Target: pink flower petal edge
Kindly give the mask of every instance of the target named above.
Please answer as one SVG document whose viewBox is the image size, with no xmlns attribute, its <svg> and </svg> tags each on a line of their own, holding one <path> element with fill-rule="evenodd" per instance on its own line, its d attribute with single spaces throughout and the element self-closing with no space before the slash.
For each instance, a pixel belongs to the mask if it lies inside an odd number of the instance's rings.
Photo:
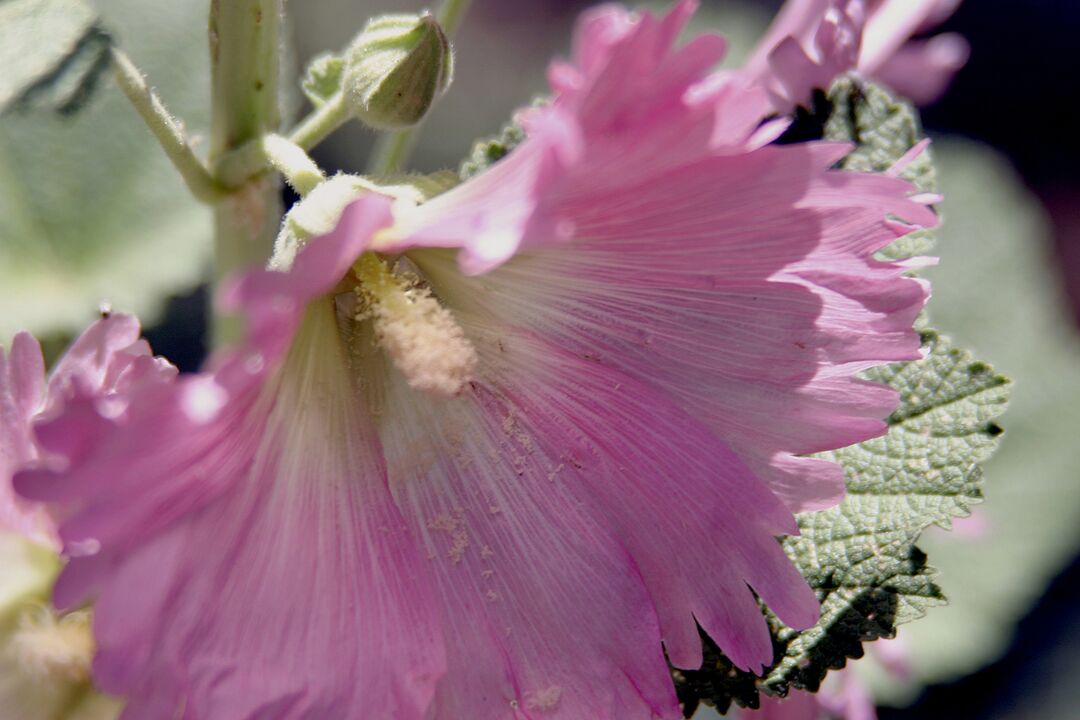
<svg viewBox="0 0 1080 720">
<path fill-rule="evenodd" d="M 16 532 L 44 544 L 59 547 L 54 519 L 42 508 L 18 498 L 11 489 L 12 475 L 21 468 L 50 461 L 42 453 L 32 433 L 32 423 L 60 414 L 65 403 L 77 399 L 92 401 L 105 413 L 123 412 L 126 395 L 135 384 L 152 379 L 162 379 L 175 375 L 175 369 L 163 360 L 152 357 L 148 345 L 141 339 L 138 321 L 133 316 L 117 313 L 103 317 L 87 328 L 63 354 L 47 377 L 40 345 L 29 333 L 18 333 L 13 340 L 10 355 L 0 349 L 0 528 Z M 87 442 L 87 438 L 68 437 L 69 445 Z"/>
<path fill-rule="evenodd" d="M 778 112 L 786 113 L 796 105 L 808 103 L 813 89 L 827 89 L 835 77 L 850 70 L 856 70 L 868 78 L 876 79 L 919 104 L 929 104 L 941 96 L 955 74 L 966 62 L 969 50 L 966 41 L 958 35 L 950 33 L 919 41 L 910 40 L 913 35 L 927 31 L 946 20 L 956 9 L 961 0 L 788 0 L 747 60 L 742 71 L 768 89 Z"/>
</svg>

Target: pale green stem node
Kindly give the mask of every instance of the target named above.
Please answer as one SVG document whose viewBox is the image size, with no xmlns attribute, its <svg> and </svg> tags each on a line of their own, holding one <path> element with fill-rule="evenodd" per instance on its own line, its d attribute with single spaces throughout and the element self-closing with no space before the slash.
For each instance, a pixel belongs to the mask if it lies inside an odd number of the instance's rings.
<svg viewBox="0 0 1080 720">
<path fill-rule="evenodd" d="M 323 172 L 301 147 L 286 138 L 276 134 L 268 134 L 261 139 L 262 151 L 272 167 L 279 171 L 293 189 L 302 196 L 307 195 L 326 178 Z"/>
</svg>

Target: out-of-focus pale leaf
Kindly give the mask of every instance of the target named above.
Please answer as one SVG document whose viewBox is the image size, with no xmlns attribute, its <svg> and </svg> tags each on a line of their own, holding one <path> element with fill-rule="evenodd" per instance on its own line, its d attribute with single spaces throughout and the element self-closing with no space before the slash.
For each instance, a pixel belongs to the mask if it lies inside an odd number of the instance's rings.
<svg viewBox="0 0 1080 720">
<path fill-rule="evenodd" d="M 70 119 L 43 113 L 15 113 L 0 118 L 0 339 L 22 328 L 45 334 L 73 332 L 93 317 L 102 301 L 138 314 L 151 323 L 168 295 L 190 287 L 201 279 L 210 245 L 210 211 L 192 200 L 172 166 L 119 90 L 107 81 L 84 110 Z M 189 123 L 188 131 L 197 136 L 208 124 L 209 78 L 206 26 L 207 3 L 203 0 L 99 0 L 95 5 L 118 42 L 148 76 L 168 107 Z"/>
<path fill-rule="evenodd" d="M 109 63 L 110 38 L 101 25 L 94 9 L 82 0 L 0 0 L 0 113 L 13 109 L 52 107 L 65 114 L 73 113 L 85 104 Z"/>
<path fill-rule="evenodd" d="M 1002 449 L 986 467 L 987 503 L 975 510 L 976 527 L 953 533 L 930 533 L 922 540 L 950 603 L 899 634 L 912 653 L 916 685 L 904 691 L 881 684 L 879 697 L 901 702 L 923 683 L 949 681 L 997 659 L 1011 641 L 1017 621 L 1027 612 L 1050 580 L 1080 548 L 1080 451 L 1075 430 L 1080 421 L 1080 340 L 1066 312 L 1057 275 L 1050 265 L 1048 227 L 1041 210 L 1006 161 L 992 149 L 966 141 L 948 140 L 935 143 L 947 217 L 938 247 L 941 264 L 927 273 L 934 281 L 933 320 L 949 328 L 959 341 L 995 359 L 1017 383 L 1005 423 L 1008 433 Z"/>
</svg>

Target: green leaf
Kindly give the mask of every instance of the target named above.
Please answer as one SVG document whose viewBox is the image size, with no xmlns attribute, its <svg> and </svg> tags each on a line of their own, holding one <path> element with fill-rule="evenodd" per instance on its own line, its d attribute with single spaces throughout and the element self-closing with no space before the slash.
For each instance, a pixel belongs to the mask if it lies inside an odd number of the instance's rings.
<svg viewBox="0 0 1080 720">
<path fill-rule="evenodd" d="M 95 317 L 100 304 L 108 300 L 115 309 L 137 313 L 150 325 L 169 294 L 184 291 L 201 281 L 210 252 L 211 210 L 192 199 L 170 162 L 121 92 L 110 82 L 103 85 L 97 99 L 76 116 L 65 119 L 51 114 L 9 114 L 0 118 L 0 298 L 0 340 L 20 329 L 60 335 L 76 332 Z M 173 112 L 185 120 L 195 143 L 209 123 L 209 60 L 206 48 L 206 4 L 193 0 L 109 0 L 100 4 L 105 20 L 124 42 L 124 47 Z"/>
<path fill-rule="evenodd" d="M 798 633 L 769 615 L 779 656 L 762 680 L 731 667 L 708 640 L 710 664 L 698 672 L 681 672 L 680 698 L 705 701 L 724 709 L 733 701 L 755 708 L 759 690 L 782 696 L 792 688 L 816 690 L 828 671 L 844 666 L 848 658 L 862 656 L 862 642 L 893 636 L 896 626 L 922 616 L 926 609 L 944 601 L 925 556 L 915 545 L 923 530 L 932 525 L 948 527 L 953 517 L 964 517 L 981 497 L 982 473 L 979 466 L 996 448 L 1001 430 L 993 421 L 1004 411 L 1010 382 L 966 352 L 956 349 L 934 331 L 923 332 L 926 360 L 885 366 L 865 373 L 868 379 L 888 384 L 900 393 L 900 407 L 889 417 L 887 435 L 820 456 L 844 466 L 849 494 L 837 508 L 797 516 L 802 535 L 784 539 L 785 550 L 822 600 L 822 618 L 815 627 Z"/>
<path fill-rule="evenodd" d="M 101 75 L 109 65 L 110 36 L 103 29 L 94 10 L 82 0 L 0 0 L 0 90 L 0 113 L 14 109 L 25 110 L 30 108 L 51 107 L 63 114 L 71 114 L 80 109 L 90 97 Z"/>
<path fill-rule="evenodd" d="M 312 59 L 305 71 L 301 84 L 304 93 L 315 107 L 320 107 L 341 90 L 345 63 L 344 59 L 340 56 L 332 53 L 323 53 Z"/>
<path fill-rule="evenodd" d="M 474 141 L 469 157 L 460 164 L 458 173 L 462 182 L 484 171 L 507 155 L 526 139 L 525 131 L 516 117 L 504 125 L 496 135 Z M 530 107 L 535 108 L 543 107 L 550 102 L 550 97 L 543 95 L 537 95 L 531 100 Z"/>
<path fill-rule="evenodd" d="M 824 139 L 854 142 L 857 146 L 843 161 L 844 169 L 868 172 L 885 172 L 924 137 L 917 112 L 909 103 L 895 98 L 883 87 L 854 76 L 844 76 L 834 82 L 827 95 L 830 106 L 829 116 L 824 128 Z M 923 152 L 899 174 L 925 192 L 937 192 L 938 186 L 930 152 Z"/>
<path fill-rule="evenodd" d="M 525 132 L 515 119 L 507 124 L 496 135 L 476 141 L 471 150 L 469 157 L 461 163 L 459 170 L 460 177 L 464 181 L 480 173 L 504 157 L 525 139 Z"/>
<path fill-rule="evenodd" d="M 917 110 L 908 103 L 895 98 L 884 88 L 855 76 L 846 76 L 835 81 L 827 96 L 827 119 L 824 124 L 824 139 L 855 143 L 855 150 L 844 158 L 840 166 L 847 170 L 880 173 L 887 171 L 923 138 Z M 937 193 L 938 185 L 931 149 L 927 149 L 911 161 L 899 175 L 923 192 Z M 927 254 L 935 244 L 934 230 L 923 230 L 902 237 L 881 253 L 884 258 L 895 260 Z"/>
<path fill-rule="evenodd" d="M 765 679 L 767 689 L 785 689 L 789 685 L 815 689 L 828 668 L 842 666 L 844 656 L 853 656 L 843 644 L 851 631 L 843 625 L 852 622 L 864 640 L 891 635 L 894 626 L 922 617 L 926 609 L 944 600 L 925 565 L 925 556 L 914 546 L 923 530 L 933 524 L 948 528 L 953 517 L 967 517 L 973 504 L 981 500 L 982 472 L 980 466 L 996 449 L 1001 431 L 993 421 L 1004 411 L 1010 382 L 930 330 L 924 332 L 924 345 L 929 357 L 923 361 L 887 366 L 866 373 L 868 379 L 885 383 L 901 392 L 900 405 L 888 420 L 889 432 L 883 437 L 820 456 L 841 463 L 847 474 L 848 495 L 840 507 L 799 517 L 801 536 L 785 539 L 785 549 L 822 598 L 823 616 L 818 628 L 793 636 L 782 661 Z"/>
</svg>

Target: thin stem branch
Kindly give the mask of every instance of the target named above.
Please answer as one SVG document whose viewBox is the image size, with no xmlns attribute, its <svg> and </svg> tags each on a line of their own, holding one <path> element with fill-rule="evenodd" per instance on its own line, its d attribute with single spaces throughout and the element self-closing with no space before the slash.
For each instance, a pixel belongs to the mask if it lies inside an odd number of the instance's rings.
<svg viewBox="0 0 1080 720">
<path fill-rule="evenodd" d="M 311 149 L 350 119 L 343 92 L 339 91 L 304 118 L 289 134 L 289 140 L 296 145 L 305 150 Z"/>
<path fill-rule="evenodd" d="M 370 175 L 383 176 L 399 172 L 404 168 L 414 149 L 423 124 L 422 122 L 410 128 L 400 131 L 381 135 L 376 142 L 368 168 Z M 436 17 L 446 37 L 452 40 L 463 21 L 472 0 L 444 0 L 437 13 Z"/>
<path fill-rule="evenodd" d="M 210 174 L 206 167 L 195 154 L 184 134 L 182 123 L 172 116 L 129 57 L 120 49 L 113 47 L 111 51 L 113 75 L 119 87 L 143 120 L 180 174 L 192 194 L 201 201 L 211 203 L 221 200 L 226 192 Z"/>
<path fill-rule="evenodd" d="M 304 150 L 288 138 L 274 133 L 269 133 L 223 155 L 217 164 L 217 177 L 222 186 L 231 189 L 240 187 L 272 169 L 279 171 L 290 185 L 301 195 L 305 195 L 325 179 L 325 174 Z"/>
<path fill-rule="evenodd" d="M 325 179 L 324 173 L 302 148 L 288 139 L 277 134 L 268 134 L 261 139 L 262 152 L 271 165 L 282 174 L 291 187 L 302 196 L 305 196 Z"/>
<path fill-rule="evenodd" d="M 436 16 L 439 23 L 448 38 L 452 38 L 456 33 L 462 23 L 471 3 L 471 0 L 444 0 Z"/>
</svg>

